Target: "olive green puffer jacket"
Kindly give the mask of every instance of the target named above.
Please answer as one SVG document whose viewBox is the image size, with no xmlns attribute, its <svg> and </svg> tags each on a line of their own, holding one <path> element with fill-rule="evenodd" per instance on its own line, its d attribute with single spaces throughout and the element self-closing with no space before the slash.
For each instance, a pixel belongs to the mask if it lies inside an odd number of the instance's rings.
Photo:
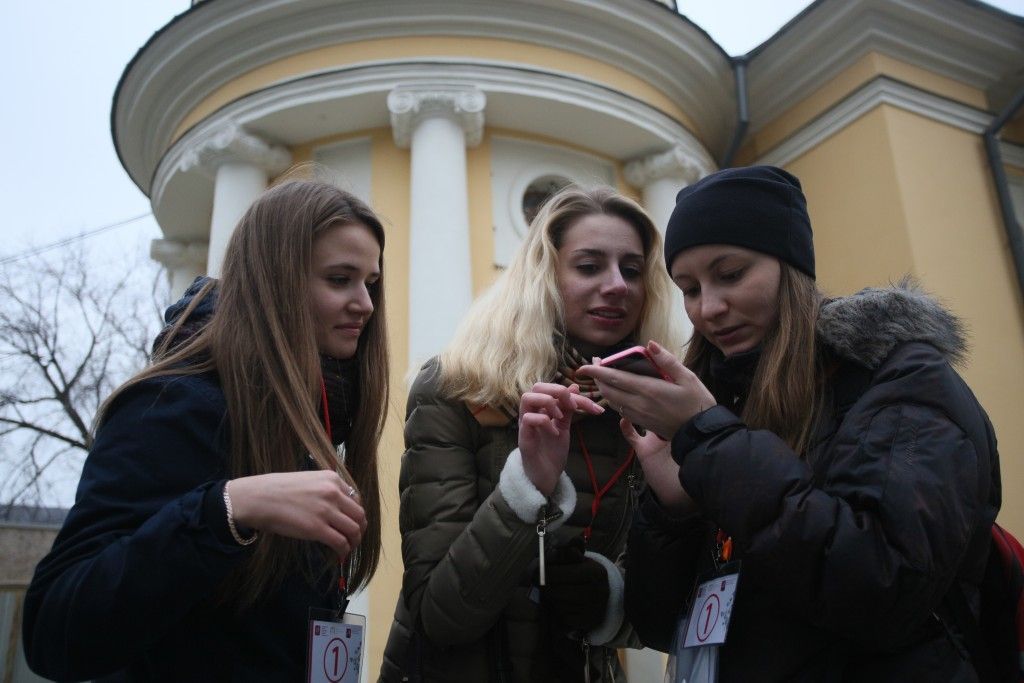
<svg viewBox="0 0 1024 683">
<path fill-rule="evenodd" d="M 409 396 L 400 482 L 400 525 L 404 566 L 403 586 L 381 668 L 381 681 L 530 681 L 583 680 L 583 642 L 553 630 L 536 599 L 535 581 L 538 552 L 537 522 L 545 499 L 525 478 L 517 448 L 516 420 L 495 420 L 473 414 L 465 404 L 438 397 L 436 360 L 422 368 Z M 591 681 L 610 681 L 609 666 L 618 682 L 625 680 L 614 648 L 640 646 L 622 615 L 622 571 L 613 563 L 622 553 L 643 476 L 636 460 L 602 498 L 588 545 L 588 556 L 602 562 L 609 574 L 609 596 L 604 623 L 588 634 Z M 560 508 L 565 514 L 547 525 L 546 553 L 581 534 L 590 521 L 594 495 L 579 437 L 590 454 L 599 486 L 603 486 L 626 460 L 629 448 L 618 428 L 618 416 L 609 410 L 601 416 L 581 418 L 576 424 L 566 470 L 547 510 L 548 519 Z M 572 671 L 571 678 L 554 672 Z"/>
</svg>

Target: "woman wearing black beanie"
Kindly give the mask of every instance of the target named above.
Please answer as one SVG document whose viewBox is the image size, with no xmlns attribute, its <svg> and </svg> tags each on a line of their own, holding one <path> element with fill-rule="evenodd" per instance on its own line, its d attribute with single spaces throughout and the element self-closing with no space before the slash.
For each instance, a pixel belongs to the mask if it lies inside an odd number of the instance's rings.
<svg viewBox="0 0 1024 683">
<path fill-rule="evenodd" d="M 627 554 L 626 612 L 646 645 L 678 654 L 681 669 L 701 651 L 704 663 L 716 658 L 719 681 L 976 681 L 977 673 L 965 654 L 953 604 L 975 605 L 989 547 L 989 530 L 1001 503 L 998 458 L 992 426 L 973 394 L 953 368 L 964 356 L 961 323 L 938 303 L 908 283 L 828 300 L 817 291 L 811 228 L 799 180 L 773 166 L 722 170 L 681 191 L 666 233 L 666 262 L 695 330 L 682 364 L 655 343 L 647 348 L 671 382 L 595 366 L 584 369 L 623 417 L 621 427 L 636 449 L 650 487 L 634 519 Z M 727 637 L 717 650 L 682 648 L 676 640 L 706 645 L 718 639 L 727 620 Z"/>
</svg>

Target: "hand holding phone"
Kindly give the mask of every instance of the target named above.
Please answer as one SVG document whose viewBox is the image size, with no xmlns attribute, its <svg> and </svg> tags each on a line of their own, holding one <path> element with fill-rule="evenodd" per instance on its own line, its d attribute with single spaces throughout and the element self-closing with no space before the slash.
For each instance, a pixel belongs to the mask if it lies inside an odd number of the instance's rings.
<svg viewBox="0 0 1024 683">
<path fill-rule="evenodd" d="M 635 425 L 640 424 L 666 441 L 671 439 L 682 425 L 698 413 L 716 404 L 714 397 L 695 374 L 684 366 L 676 356 L 652 340 L 646 347 L 635 347 L 592 364 L 579 366 L 576 371 L 576 377 L 590 377 L 595 381 L 602 396 L 615 411 Z M 649 382 L 641 372 L 647 372 L 666 381 Z M 629 366 L 631 372 L 618 372 L 611 370 L 622 365 Z M 656 370 L 657 374 L 651 373 L 648 363 Z"/>
<path fill-rule="evenodd" d="M 602 367 L 608 367 L 641 375 L 653 377 L 671 381 L 669 377 L 655 363 L 646 347 L 642 346 L 634 346 L 600 360 L 597 364 Z"/>
</svg>

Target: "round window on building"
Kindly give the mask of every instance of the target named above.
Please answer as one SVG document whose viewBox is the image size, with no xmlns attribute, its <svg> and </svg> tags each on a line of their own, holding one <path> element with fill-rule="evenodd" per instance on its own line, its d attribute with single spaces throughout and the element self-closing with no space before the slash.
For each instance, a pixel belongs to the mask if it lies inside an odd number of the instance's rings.
<svg viewBox="0 0 1024 683">
<path fill-rule="evenodd" d="M 538 178 L 531 182 L 523 193 L 522 202 L 522 210 L 527 226 L 531 223 L 545 202 L 552 196 L 560 190 L 572 182 L 568 179 L 558 176 L 549 175 Z"/>
</svg>

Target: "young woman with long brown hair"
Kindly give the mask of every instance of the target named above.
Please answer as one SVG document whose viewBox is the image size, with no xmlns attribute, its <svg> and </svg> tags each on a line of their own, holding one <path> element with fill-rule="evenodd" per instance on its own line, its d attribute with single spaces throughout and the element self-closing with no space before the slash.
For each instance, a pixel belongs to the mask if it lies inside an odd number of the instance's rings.
<svg viewBox="0 0 1024 683">
<path fill-rule="evenodd" d="M 383 227 L 372 211 L 357 198 L 326 183 L 292 180 L 269 189 L 248 209 L 231 238 L 219 283 L 207 282 L 192 298 L 149 366 L 116 390 L 101 408 L 95 442 L 84 468 L 75 503 L 49 555 L 40 562 L 25 600 L 24 636 L 29 664 L 43 675 L 61 680 L 111 677 L 121 680 L 297 680 L 305 674 L 309 608 L 336 608 L 342 591 L 363 587 L 374 573 L 381 550 L 377 452 L 387 401 L 388 365 L 382 277 Z M 205 306 L 212 315 L 183 337 L 180 333 L 197 308 Z M 344 442 L 344 461 L 335 449 Z"/>
<path fill-rule="evenodd" d="M 400 523 L 405 570 L 401 595 L 382 666 L 381 681 L 598 681 L 623 680 L 615 648 L 637 643 L 623 617 L 621 569 L 617 565 L 643 478 L 613 415 L 591 383 L 578 386 L 574 369 L 591 358 L 651 337 L 674 347 L 681 339 L 671 320 L 671 287 L 661 259 L 661 237 L 640 206 L 610 189 L 568 187 L 547 200 L 506 272 L 474 304 L 446 351 L 423 367 L 410 391 L 402 466 Z"/>
<path fill-rule="evenodd" d="M 718 681 L 977 681 L 960 634 L 968 627 L 953 615 L 975 609 L 994 519 L 1001 500 L 996 440 L 986 414 L 953 367 L 964 357 L 963 330 L 956 319 L 933 299 L 909 285 L 864 290 L 852 296 L 827 300 L 816 289 L 811 227 L 799 181 L 781 168 L 753 167 L 722 170 L 681 191 L 666 233 L 666 264 L 683 297 L 695 333 L 682 363 L 653 343 L 649 350 L 672 381 L 648 379 L 599 366 L 582 369 L 624 417 L 621 427 L 636 448 L 651 488 L 634 521 L 627 556 L 626 610 L 645 644 L 681 655 L 677 663 L 713 661 L 712 651 L 680 647 L 679 641 L 712 642 L 715 600 L 726 601 L 729 584 L 735 588 L 727 636 L 718 653 Z M 697 592 L 695 581 L 721 573 Z M 641 438 L 633 423 L 649 430 Z"/>
</svg>

